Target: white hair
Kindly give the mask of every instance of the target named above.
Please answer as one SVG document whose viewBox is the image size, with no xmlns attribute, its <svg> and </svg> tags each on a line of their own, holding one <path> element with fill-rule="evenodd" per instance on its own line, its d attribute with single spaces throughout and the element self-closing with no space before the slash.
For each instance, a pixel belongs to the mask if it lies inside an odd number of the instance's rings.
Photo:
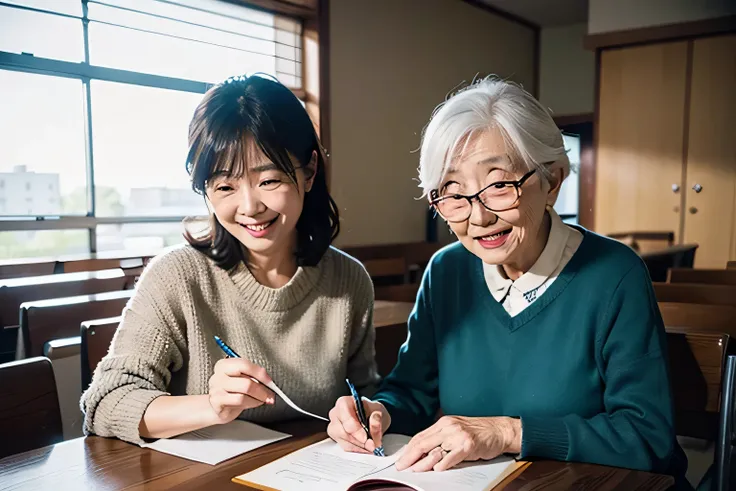
<svg viewBox="0 0 736 491">
<path fill-rule="evenodd" d="M 452 162 L 461 156 L 473 134 L 495 128 L 499 129 L 513 164 L 525 166 L 527 170 L 535 169 L 545 178 L 549 179 L 550 175 L 547 165 L 554 162 L 562 163 L 563 179 L 569 175 L 570 165 L 565 149 L 561 132 L 548 112 L 534 97 L 518 85 L 491 76 L 474 83 L 458 92 L 436 108 L 423 134 L 420 154 L 419 181 L 425 195 L 439 187 Z"/>
</svg>

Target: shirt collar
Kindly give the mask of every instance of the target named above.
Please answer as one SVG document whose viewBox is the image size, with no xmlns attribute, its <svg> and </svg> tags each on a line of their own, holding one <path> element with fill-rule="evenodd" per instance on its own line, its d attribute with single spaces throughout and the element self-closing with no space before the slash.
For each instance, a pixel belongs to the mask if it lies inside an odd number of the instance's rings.
<svg viewBox="0 0 736 491">
<path fill-rule="evenodd" d="M 555 271 L 559 265 L 565 249 L 571 228 L 565 225 L 554 210 L 548 210 L 551 220 L 550 231 L 547 242 L 541 254 L 530 270 L 524 274 L 514 282 L 506 277 L 501 266 L 483 263 L 484 276 L 493 297 L 499 302 L 503 300 L 512 286 L 523 293 L 539 288 Z"/>
</svg>

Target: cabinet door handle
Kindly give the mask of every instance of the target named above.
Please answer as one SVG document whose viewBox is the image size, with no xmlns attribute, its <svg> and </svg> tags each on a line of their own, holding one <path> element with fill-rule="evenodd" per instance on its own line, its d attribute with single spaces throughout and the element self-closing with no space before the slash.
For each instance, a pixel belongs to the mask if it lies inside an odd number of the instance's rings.
<svg viewBox="0 0 736 491">
<path fill-rule="evenodd" d="M 692 188 L 696 193 L 700 193 L 701 192 L 703 188 L 700 184 L 696 183 L 695 183 Z"/>
<path fill-rule="evenodd" d="M 695 207 L 691 207 L 690 206 L 689 211 L 692 214 L 696 214 L 698 211 L 699 210 Z"/>
<path fill-rule="evenodd" d="M 674 193 L 678 193 L 680 189 L 680 187 L 679 185 L 675 183 L 676 184 L 672 184 L 671 188 L 673 192 Z"/>
</svg>

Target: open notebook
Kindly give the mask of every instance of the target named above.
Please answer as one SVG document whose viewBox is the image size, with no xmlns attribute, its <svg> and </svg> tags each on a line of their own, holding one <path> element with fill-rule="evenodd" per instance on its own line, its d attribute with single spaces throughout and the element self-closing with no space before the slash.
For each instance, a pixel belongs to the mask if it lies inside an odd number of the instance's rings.
<svg viewBox="0 0 736 491">
<path fill-rule="evenodd" d="M 420 491 L 485 491 L 491 489 L 513 472 L 525 464 L 508 457 L 500 457 L 491 461 L 483 461 L 466 463 L 444 472 L 415 473 L 410 471 L 397 471 L 394 464 L 403 448 L 411 438 L 405 436 L 389 434 L 384 437 L 385 458 L 364 454 L 346 453 L 333 440 L 327 439 L 297 451 L 248 473 L 233 478 L 234 482 L 265 491 L 361 491 L 391 489 L 406 489 Z"/>
</svg>

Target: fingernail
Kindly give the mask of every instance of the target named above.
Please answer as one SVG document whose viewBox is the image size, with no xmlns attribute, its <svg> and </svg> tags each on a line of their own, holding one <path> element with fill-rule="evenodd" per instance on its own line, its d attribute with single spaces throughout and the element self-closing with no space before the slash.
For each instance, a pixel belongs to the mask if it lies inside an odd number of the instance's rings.
<svg viewBox="0 0 736 491">
<path fill-rule="evenodd" d="M 274 398 L 270 398 L 270 397 L 266 399 L 266 401 L 267 403 L 272 405 L 276 403 L 275 402 Z"/>
</svg>

